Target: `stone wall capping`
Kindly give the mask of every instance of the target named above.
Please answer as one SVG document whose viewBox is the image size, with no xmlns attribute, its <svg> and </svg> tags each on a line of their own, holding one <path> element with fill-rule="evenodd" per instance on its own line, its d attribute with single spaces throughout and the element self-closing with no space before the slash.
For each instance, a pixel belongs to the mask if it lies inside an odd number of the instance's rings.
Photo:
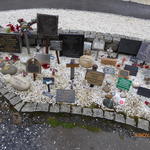
<svg viewBox="0 0 150 150">
<path fill-rule="evenodd" d="M 4 95 L 4 97 L 8 100 L 10 101 L 12 98 L 16 96 L 14 93 L 10 92 Z"/>
<path fill-rule="evenodd" d="M 79 106 L 72 106 L 71 109 L 72 114 L 76 114 L 81 115 L 82 113 L 82 108 Z"/>
<path fill-rule="evenodd" d="M 60 112 L 65 113 L 70 113 L 71 112 L 70 105 L 64 104 L 60 104 Z"/>
<path fill-rule="evenodd" d="M 126 124 L 129 125 L 136 127 L 136 123 L 135 119 L 128 116 L 126 116 Z"/>
<path fill-rule="evenodd" d="M 5 88 L 1 88 L 0 91 L 1 94 L 4 95 L 8 93 L 9 91 Z"/>
<path fill-rule="evenodd" d="M 121 123 L 125 123 L 126 122 L 125 117 L 123 114 L 115 113 L 115 121 Z"/>
<path fill-rule="evenodd" d="M 21 102 L 22 101 L 20 97 L 21 96 L 15 96 L 17 97 L 13 97 L 13 98 L 9 100 L 9 103 L 14 106 L 15 105 Z"/>
<path fill-rule="evenodd" d="M 38 103 L 35 110 L 37 112 L 48 112 L 49 110 L 49 103 Z"/>
<path fill-rule="evenodd" d="M 137 127 L 144 130 L 149 131 L 150 131 L 150 122 L 147 120 L 139 118 L 138 121 Z"/>
<path fill-rule="evenodd" d="M 89 116 L 93 116 L 93 112 L 92 108 L 83 108 L 83 110 L 82 115 Z"/>
<path fill-rule="evenodd" d="M 60 112 L 60 108 L 59 104 L 53 104 L 55 105 L 50 105 L 49 112 L 55 113 L 59 113 Z"/>
<path fill-rule="evenodd" d="M 21 102 L 17 104 L 13 107 L 18 111 L 19 113 L 20 111 L 25 104 L 24 102 Z"/>
<path fill-rule="evenodd" d="M 104 113 L 102 109 L 98 108 L 93 108 L 93 117 L 103 118 L 104 117 Z"/>
<path fill-rule="evenodd" d="M 115 113 L 110 111 L 104 111 L 104 118 L 110 120 L 114 120 L 115 116 Z"/>
<path fill-rule="evenodd" d="M 20 111 L 23 112 L 35 112 L 37 104 L 38 103 L 26 103 L 21 109 Z"/>
</svg>

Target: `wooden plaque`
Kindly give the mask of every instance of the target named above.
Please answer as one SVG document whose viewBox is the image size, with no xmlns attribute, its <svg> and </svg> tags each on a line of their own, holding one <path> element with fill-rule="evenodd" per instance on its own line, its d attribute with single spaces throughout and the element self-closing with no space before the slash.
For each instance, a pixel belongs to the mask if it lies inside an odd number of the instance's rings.
<svg viewBox="0 0 150 150">
<path fill-rule="evenodd" d="M 88 82 L 89 84 L 98 85 L 96 86 L 101 86 L 103 82 L 105 75 L 104 73 L 96 71 L 88 71 L 86 74 L 85 78 Z"/>
<path fill-rule="evenodd" d="M 110 65 L 115 66 L 117 62 L 117 59 L 106 58 L 102 58 L 101 61 L 102 64 L 106 65 Z"/>
<path fill-rule="evenodd" d="M 21 53 L 21 39 L 20 34 L 15 33 L 11 34 L 13 33 L 9 34 L 5 33 L 0 33 L 0 52 L 16 53 Z"/>
</svg>

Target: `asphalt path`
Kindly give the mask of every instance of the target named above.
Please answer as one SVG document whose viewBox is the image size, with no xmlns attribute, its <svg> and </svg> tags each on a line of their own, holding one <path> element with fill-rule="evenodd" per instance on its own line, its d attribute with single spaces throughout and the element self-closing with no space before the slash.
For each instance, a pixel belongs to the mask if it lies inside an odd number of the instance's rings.
<svg viewBox="0 0 150 150">
<path fill-rule="evenodd" d="M 150 6 L 136 3 L 126 1 L 118 0 L 1 0 L 0 3 L 0 11 L 7 10 L 21 9 L 38 8 L 55 8 L 70 9 L 81 10 L 92 11 L 110 13 L 117 14 L 125 16 L 132 16 L 137 18 L 150 19 Z"/>
</svg>

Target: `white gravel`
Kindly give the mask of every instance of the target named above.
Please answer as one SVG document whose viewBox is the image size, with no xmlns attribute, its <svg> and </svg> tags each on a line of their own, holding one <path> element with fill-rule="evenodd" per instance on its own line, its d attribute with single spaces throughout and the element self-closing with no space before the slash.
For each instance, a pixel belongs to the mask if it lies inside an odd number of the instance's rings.
<svg viewBox="0 0 150 150">
<path fill-rule="evenodd" d="M 139 19 L 131 17 L 127 17 L 118 15 L 103 13 L 84 11 L 69 10 L 57 9 L 26 9 L 22 10 L 0 11 L 0 25 L 5 26 L 10 22 L 14 24 L 17 24 L 17 19 L 19 18 L 23 18 L 28 21 L 32 19 L 36 18 L 36 14 L 39 13 L 55 15 L 59 15 L 59 28 L 66 29 L 80 30 L 89 31 L 93 31 L 105 33 L 118 34 L 135 37 L 138 38 L 150 40 L 150 20 Z"/>
<path fill-rule="evenodd" d="M 125 1 L 133 2 L 146 5 L 150 5 L 150 0 L 122 0 Z"/>
</svg>

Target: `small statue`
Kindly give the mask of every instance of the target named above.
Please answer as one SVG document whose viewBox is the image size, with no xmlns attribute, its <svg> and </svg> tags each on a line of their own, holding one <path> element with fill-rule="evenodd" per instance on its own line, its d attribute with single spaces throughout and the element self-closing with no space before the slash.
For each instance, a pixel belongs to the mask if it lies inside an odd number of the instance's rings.
<svg viewBox="0 0 150 150">
<path fill-rule="evenodd" d="M 108 49 L 107 50 L 107 56 L 108 54 L 107 58 L 112 58 L 112 55 L 113 51 L 111 47 Z"/>
</svg>

